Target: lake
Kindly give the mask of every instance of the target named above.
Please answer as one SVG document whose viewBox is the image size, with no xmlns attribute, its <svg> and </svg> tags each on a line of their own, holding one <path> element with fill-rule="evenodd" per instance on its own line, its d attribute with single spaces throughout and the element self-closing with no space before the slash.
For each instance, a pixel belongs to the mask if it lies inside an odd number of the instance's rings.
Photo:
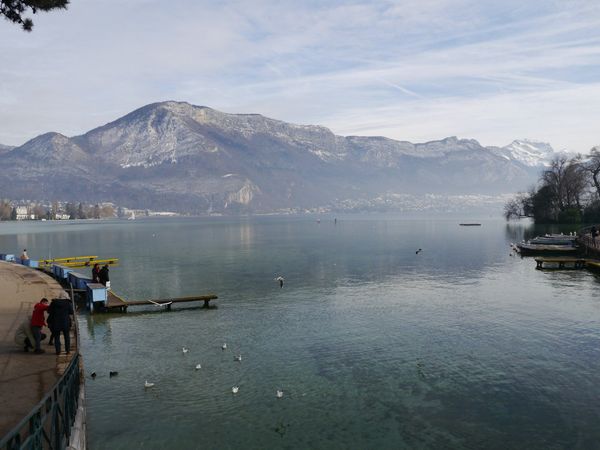
<svg viewBox="0 0 600 450">
<path fill-rule="evenodd" d="M 600 279 L 588 271 L 538 271 L 533 260 L 512 255 L 509 244 L 544 231 L 526 224 L 481 219 L 482 227 L 460 227 L 455 219 L 409 219 L 375 215 L 318 217 L 184 218 L 96 221 L 0 223 L 0 250 L 19 254 L 24 247 L 33 259 L 80 255 L 120 258 L 121 265 L 110 270 L 112 290 L 128 299 L 164 298 L 213 293 L 220 295 L 210 310 L 175 305 L 171 313 L 152 306 L 130 310 L 129 314 L 80 314 L 78 318 L 86 375 L 88 445 L 90 449 L 268 449 L 359 449 L 600 448 Z M 144 389 L 145 380 L 155 383 L 154 388 Z M 283 289 L 274 278 L 285 277 Z M 109 371 L 118 371 L 120 375 L 109 379 Z"/>
</svg>

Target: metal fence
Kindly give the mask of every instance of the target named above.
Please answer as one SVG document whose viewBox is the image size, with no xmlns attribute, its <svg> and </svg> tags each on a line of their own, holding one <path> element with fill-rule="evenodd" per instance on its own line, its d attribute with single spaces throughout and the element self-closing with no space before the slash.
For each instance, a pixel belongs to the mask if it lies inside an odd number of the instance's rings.
<svg viewBox="0 0 600 450">
<path fill-rule="evenodd" d="M 72 427 L 77 413 L 80 391 L 83 387 L 81 377 L 81 358 L 79 352 L 79 337 L 77 320 L 74 316 L 74 333 L 75 353 L 63 375 L 45 396 L 20 423 L 11 430 L 0 442 L 0 450 L 63 450 L 69 445 Z M 71 301 L 74 308 L 73 295 L 71 291 Z M 56 339 L 61 339 L 57 335 Z"/>
<path fill-rule="evenodd" d="M 0 450 L 18 450 L 25 449 L 29 450 L 48 449 L 57 450 L 66 448 L 69 443 L 72 426 L 77 412 L 79 395 L 81 387 L 80 370 L 79 366 L 80 358 L 77 351 L 67 369 L 52 389 L 15 428 L 0 441 Z"/>
</svg>

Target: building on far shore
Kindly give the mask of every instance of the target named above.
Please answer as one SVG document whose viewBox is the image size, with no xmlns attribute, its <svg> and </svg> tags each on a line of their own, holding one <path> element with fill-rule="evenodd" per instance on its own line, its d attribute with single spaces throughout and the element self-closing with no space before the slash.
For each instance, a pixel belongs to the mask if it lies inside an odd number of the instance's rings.
<svg viewBox="0 0 600 450">
<path fill-rule="evenodd" d="M 27 206 L 17 206 L 16 209 L 16 220 L 35 220 L 35 215 L 30 213 Z"/>
</svg>

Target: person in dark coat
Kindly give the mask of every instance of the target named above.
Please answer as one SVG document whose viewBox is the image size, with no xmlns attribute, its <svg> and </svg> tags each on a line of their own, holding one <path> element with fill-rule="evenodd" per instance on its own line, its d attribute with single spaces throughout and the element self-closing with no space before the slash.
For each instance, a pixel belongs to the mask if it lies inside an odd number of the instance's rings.
<svg viewBox="0 0 600 450">
<path fill-rule="evenodd" d="M 100 269 L 99 274 L 99 279 L 100 283 L 106 286 L 107 282 L 109 282 L 109 270 L 108 265 L 105 265 Z"/>
<path fill-rule="evenodd" d="M 72 303 L 69 299 L 59 298 L 61 299 L 53 299 L 53 300 L 49 308 L 49 312 L 53 318 L 53 329 L 55 350 L 57 355 L 61 353 L 61 345 L 60 334 L 62 333 L 64 340 L 66 353 L 70 354 L 70 334 L 71 318 L 74 314 Z"/>
<path fill-rule="evenodd" d="M 52 299 L 51 303 L 47 311 L 48 315 L 46 320 L 47 324 L 48 329 L 49 327 L 50 333 L 50 338 L 48 342 L 48 345 L 53 345 L 55 338 L 54 316 L 54 308 L 52 308 L 52 304 L 56 301 L 56 299 Z"/>
<path fill-rule="evenodd" d="M 99 283 L 100 281 L 99 277 L 100 267 L 98 263 L 94 264 L 92 271 L 92 279 L 93 283 Z"/>
</svg>

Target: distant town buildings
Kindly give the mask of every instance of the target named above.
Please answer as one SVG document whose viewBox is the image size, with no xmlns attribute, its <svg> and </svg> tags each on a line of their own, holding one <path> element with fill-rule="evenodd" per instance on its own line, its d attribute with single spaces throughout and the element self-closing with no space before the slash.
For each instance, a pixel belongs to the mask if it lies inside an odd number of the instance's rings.
<svg viewBox="0 0 600 450">
<path fill-rule="evenodd" d="M 175 216 L 180 214 L 171 212 L 131 209 L 115 205 L 109 202 L 104 202 L 95 204 L 55 201 L 51 203 L 38 202 L 27 200 L 0 200 L 0 221 L 13 220 L 21 221 L 28 220 L 62 220 L 85 219 L 98 219 L 121 218 L 125 219 L 146 216 Z"/>
<path fill-rule="evenodd" d="M 33 220 L 36 218 L 34 214 L 29 213 L 29 208 L 26 206 L 17 206 L 16 209 L 16 220 Z"/>
</svg>

